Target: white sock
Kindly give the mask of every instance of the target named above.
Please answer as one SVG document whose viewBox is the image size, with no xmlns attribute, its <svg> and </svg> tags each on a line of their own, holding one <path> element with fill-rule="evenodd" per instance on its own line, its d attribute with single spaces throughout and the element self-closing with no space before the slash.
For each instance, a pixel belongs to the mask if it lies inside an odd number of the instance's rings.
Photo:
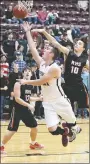
<svg viewBox="0 0 90 164">
<path fill-rule="evenodd" d="M 33 146 L 36 142 L 37 141 L 31 141 L 31 143 Z"/>
</svg>

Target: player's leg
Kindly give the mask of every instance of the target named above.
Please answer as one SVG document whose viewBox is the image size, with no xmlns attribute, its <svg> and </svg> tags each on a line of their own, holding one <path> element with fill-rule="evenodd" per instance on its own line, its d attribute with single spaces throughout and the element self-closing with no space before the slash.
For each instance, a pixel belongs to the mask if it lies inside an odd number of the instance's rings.
<svg viewBox="0 0 90 164">
<path fill-rule="evenodd" d="M 16 132 L 17 131 L 10 131 L 8 129 L 4 136 L 2 140 L 2 145 L 5 145 L 12 137 Z"/>
<path fill-rule="evenodd" d="M 61 135 L 62 137 L 62 143 L 64 147 L 68 145 L 68 141 L 69 129 L 67 127 L 63 128 L 59 127 L 58 125 L 60 121 L 60 119 L 56 112 L 52 106 L 52 104 L 48 103 L 43 103 L 44 107 L 45 119 L 47 127 L 49 131 L 52 135 Z"/>
<path fill-rule="evenodd" d="M 83 110 L 84 112 L 86 108 L 86 116 L 88 111 L 87 110 L 89 106 L 89 98 L 88 91 L 85 85 L 83 84 L 79 86 L 78 89 L 78 95 L 77 93 L 78 97 L 77 95 L 77 101 L 79 110 L 83 112 Z"/>
<path fill-rule="evenodd" d="M 6 154 L 5 150 L 5 146 L 16 132 L 17 132 L 19 126 L 20 118 L 18 112 L 14 109 L 16 108 L 13 108 L 10 120 L 10 123 L 9 123 L 7 131 L 3 138 L 1 143 L 0 150 L 1 154 Z"/>
<path fill-rule="evenodd" d="M 68 99 L 63 97 L 62 97 L 58 100 L 56 101 L 58 102 L 53 103 L 53 107 L 55 108 L 57 112 L 62 118 L 63 119 L 67 122 L 65 123 L 63 123 L 62 126 L 64 127 L 68 127 L 70 129 L 71 133 L 70 137 L 69 138 L 70 143 L 71 142 L 76 138 L 76 134 L 79 133 L 80 133 L 81 129 L 80 127 L 76 125 L 76 118 L 71 106 L 71 105 Z M 74 131 L 71 130 L 75 129 L 74 130 Z"/>
<path fill-rule="evenodd" d="M 36 140 L 38 130 L 37 127 L 33 127 L 32 129 L 31 127 L 30 135 L 31 141 L 33 144 Z"/>
<path fill-rule="evenodd" d="M 40 144 L 36 141 L 38 129 L 37 131 L 37 123 L 33 115 L 29 109 L 28 111 L 28 108 L 22 111 L 22 120 L 25 124 L 25 125 L 31 129 L 30 134 L 31 141 L 30 146 L 31 149 L 40 149 L 44 148 L 44 146 Z"/>
<path fill-rule="evenodd" d="M 78 100 L 78 96 L 81 97 L 79 96 L 80 92 L 80 87 L 78 88 L 77 84 L 76 86 L 72 86 L 65 84 L 62 86 L 64 91 L 66 95 L 69 99 L 70 100 L 73 111 L 74 111 L 74 102 Z M 79 134 L 80 133 L 82 129 L 77 125 L 73 126 L 72 125 L 72 129 L 76 132 L 74 133 Z"/>
</svg>

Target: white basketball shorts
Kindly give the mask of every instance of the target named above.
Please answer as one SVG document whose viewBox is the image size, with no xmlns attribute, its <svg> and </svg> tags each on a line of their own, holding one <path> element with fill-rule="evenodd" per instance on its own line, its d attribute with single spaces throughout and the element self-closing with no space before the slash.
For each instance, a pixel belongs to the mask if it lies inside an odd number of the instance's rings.
<svg viewBox="0 0 90 164">
<path fill-rule="evenodd" d="M 64 119 L 67 123 L 75 123 L 76 119 L 76 118 L 73 111 L 70 103 L 67 99 L 68 98 L 64 98 L 63 96 L 59 98 L 54 102 L 43 102 L 45 117 L 46 124 L 48 128 L 56 125 L 60 122 L 60 120 L 59 116 L 61 116 L 63 120 Z"/>
</svg>

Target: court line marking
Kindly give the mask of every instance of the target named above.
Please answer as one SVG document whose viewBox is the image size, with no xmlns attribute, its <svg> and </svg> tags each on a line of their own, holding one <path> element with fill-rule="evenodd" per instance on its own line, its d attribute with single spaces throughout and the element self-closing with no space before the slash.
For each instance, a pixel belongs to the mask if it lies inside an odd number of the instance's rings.
<svg viewBox="0 0 90 164">
<path fill-rule="evenodd" d="M 88 124 L 89 124 L 89 122 L 84 122 L 86 123 L 76 123 L 79 124 L 85 124 L 83 125 Z M 0 125 L 0 127 L 4 126 L 8 126 L 8 124 L 6 125 Z M 37 124 L 40 125 L 47 125 L 45 124 Z M 22 126 L 26 126 L 24 125 L 19 125 Z"/>
<path fill-rule="evenodd" d="M 60 155 L 64 155 L 62 156 L 67 155 L 75 155 L 79 154 L 83 155 L 88 154 L 90 153 L 89 151 L 84 151 L 86 152 L 81 152 L 67 153 L 55 153 L 57 154 L 53 153 L 49 154 L 48 152 L 48 154 L 36 153 L 31 154 L 27 153 L 29 154 L 19 155 L 9 155 L 3 156 L 8 158 L 11 157 L 21 157 L 34 156 L 50 156 L 55 155 L 53 156 L 57 155 L 55 156 Z"/>
</svg>

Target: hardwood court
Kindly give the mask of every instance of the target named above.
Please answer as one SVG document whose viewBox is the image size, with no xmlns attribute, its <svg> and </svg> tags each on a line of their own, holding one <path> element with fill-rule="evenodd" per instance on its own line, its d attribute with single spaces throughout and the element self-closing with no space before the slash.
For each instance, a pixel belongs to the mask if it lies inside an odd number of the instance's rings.
<svg viewBox="0 0 90 164">
<path fill-rule="evenodd" d="M 45 149 L 41 150 L 33 150 L 35 151 L 29 150 L 29 140 L 30 142 L 29 135 L 29 128 L 27 128 L 23 125 L 22 121 L 21 123 L 17 134 L 15 134 L 11 140 L 6 146 L 7 155 L 6 157 L 2 157 L 1 162 L 2 163 L 89 163 L 89 121 L 87 120 L 80 120 L 78 121 L 82 129 L 82 131 L 79 135 L 78 133 L 76 140 L 73 142 L 71 144 L 70 142 L 68 147 L 64 148 L 61 143 L 61 136 L 52 136 L 52 135 L 48 133 L 46 126 L 41 120 L 39 123 L 40 124 L 38 127 L 38 134 L 37 141 L 45 145 Z M 1 138 L 2 138 L 6 131 L 8 122 L 3 122 L 1 126 Z"/>
</svg>

